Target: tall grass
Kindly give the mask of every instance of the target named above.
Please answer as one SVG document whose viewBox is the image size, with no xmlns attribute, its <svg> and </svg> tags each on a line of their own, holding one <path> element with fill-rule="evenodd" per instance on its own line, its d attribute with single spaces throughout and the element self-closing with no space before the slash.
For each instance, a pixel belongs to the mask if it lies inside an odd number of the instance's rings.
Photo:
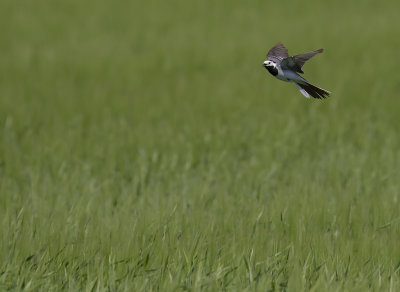
<svg viewBox="0 0 400 292">
<path fill-rule="evenodd" d="M 397 2 L 352 1 L 285 3 L 281 1 L 245 3 L 240 1 L 203 2 L 193 3 L 178 0 L 137 2 L 115 1 L 6 1 L 0 3 L 0 287 L 4 290 L 171 291 L 184 290 L 289 291 L 398 290 L 400 286 L 400 207 L 399 203 L 400 139 L 398 55 L 400 41 L 398 37 Z M 325 52 L 311 60 L 304 68 L 308 80 L 333 92 L 329 100 L 305 100 L 294 86 L 274 79 L 261 67 L 267 50 L 280 41 L 284 42 L 292 55 L 323 47 Z"/>
</svg>

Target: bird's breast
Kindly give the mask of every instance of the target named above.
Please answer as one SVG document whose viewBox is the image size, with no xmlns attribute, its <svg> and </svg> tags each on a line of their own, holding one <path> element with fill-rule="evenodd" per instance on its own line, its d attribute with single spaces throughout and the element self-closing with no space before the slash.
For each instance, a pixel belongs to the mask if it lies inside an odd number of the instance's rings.
<svg viewBox="0 0 400 292">
<path fill-rule="evenodd" d="M 269 73 L 273 75 L 273 76 L 277 76 L 278 74 L 278 69 L 275 67 L 271 66 L 267 66 L 265 67 L 269 72 Z"/>
</svg>

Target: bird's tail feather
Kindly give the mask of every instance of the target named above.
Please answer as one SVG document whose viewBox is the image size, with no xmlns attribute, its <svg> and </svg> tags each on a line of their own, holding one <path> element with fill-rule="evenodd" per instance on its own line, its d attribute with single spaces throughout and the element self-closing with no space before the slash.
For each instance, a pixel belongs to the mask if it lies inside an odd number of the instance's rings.
<svg viewBox="0 0 400 292">
<path fill-rule="evenodd" d="M 306 98 L 310 98 L 310 95 L 306 92 L 308 91 L 306 91 L 301 87 L 300 87 L 298 83 L 295 83 L 296 86 L 299 90 Z"/>
<path fill-rule="evenodd" d="M 315 98 L 319 99 L 328 97 L 330 94 L 330 92 L 316 86 L 312 84 L 308 83 L 296 83 L 297 86 L 302 94 L 307 97 L 303 91 L 303 90 L 309 95 L 310 95 Z"/>
</svg>

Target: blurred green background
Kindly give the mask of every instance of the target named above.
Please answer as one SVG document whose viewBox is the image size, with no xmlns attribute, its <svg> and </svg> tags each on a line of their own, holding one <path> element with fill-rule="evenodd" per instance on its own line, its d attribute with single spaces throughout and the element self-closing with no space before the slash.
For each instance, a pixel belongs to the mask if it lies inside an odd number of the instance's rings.
<svg viewBox="0 0 400 292">
<path fill-rule="evenodd" d="M 400 286 L 400 208 L 399 203 L 400 173 L 400 76 L 397 72 L 400 45 L 398 11 L 398 1 L 198 1 L 19 1 L 3 0 L 0 5 L 0 288 L 6 290 L 123 290 L 127 291 L 228 290 L 245 291 L 288 290 L 398 290 Z M 333 93 L 327 100 L 305 99 L 293 85 L 276 80 L 262 66 L 267 51 L 281 40 L 293 55 L 324 47 L 324 52 L 304 65 L 305 79 Z"/>
</svg>

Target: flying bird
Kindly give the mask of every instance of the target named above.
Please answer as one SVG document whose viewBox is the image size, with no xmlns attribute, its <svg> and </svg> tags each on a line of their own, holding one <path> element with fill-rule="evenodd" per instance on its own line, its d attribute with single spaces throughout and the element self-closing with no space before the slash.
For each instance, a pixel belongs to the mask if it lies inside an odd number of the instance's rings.
<svg viewBox="0 0 400 292">
<path fill-rule="evenodd" d="M 316 86 L 310 83 L 299 75 L 298 73 L 304 73 L 302 68 L 306 61 L 313 57 L 315 55 L 323 52 L 323 49 L 321 49 L 306 53 L 293 56 L 289 56 L 288 51 L 282 43 L 279 43 L 272 48 L 271 48 L 267 55 L 267 60 L 264 61 L 263 65 L 272 75 L 281 80 L 288 82 L 293 82 L 303 95 L 307 98 L 311 96 L 318 99 L 329 97 L 330 92 Z"/>
</svg>

